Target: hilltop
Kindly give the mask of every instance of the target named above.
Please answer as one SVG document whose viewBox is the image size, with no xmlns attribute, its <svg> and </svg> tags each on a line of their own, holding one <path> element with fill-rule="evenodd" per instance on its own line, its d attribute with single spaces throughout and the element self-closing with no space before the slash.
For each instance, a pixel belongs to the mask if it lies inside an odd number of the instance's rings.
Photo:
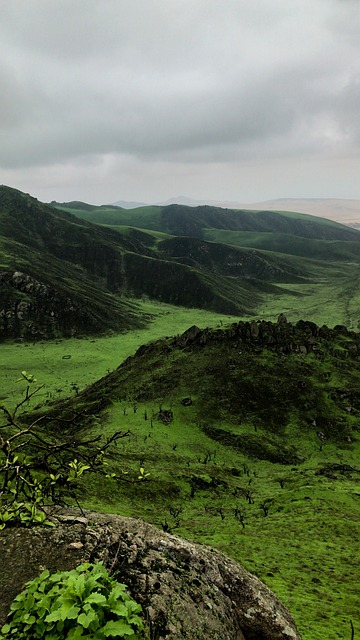
<svg viewBox="0 0 360 640">
<path fill-rule="evenodd" d="M 120 475 L 128 471 L 135 473 L 140 464 L 150 473 L 150 480 L 139 486 L 121 482 L 114 484 L 110 478 L 90 481 L 82 489 L 85 506 L 123 515 L 140 517 L 168 531 L 217 547 L 260 577 L 284 602 L 294 614 L 303 637 L 312 640 L 321 640 L 325 637 L 346 638 L 349 619 L 356 619 L 358 579 L 356 572 L 347 571 L 354 555 L 359 508 L 360 334 L 339 326 L 332 329 L 309 322 L 290 323 L 281 315 L 278 322 L 239 322 L 219 329 L 199 329 L 194 326 L 181 335 L 159 340 L 141 347 L 114 370 L 67 401 L 43 405 L 42 409 L 51 420 L 47 428 L 58 432 L 63 420 L 76 415 L 75 432 L 109 435 L 116 430 L 131 431 L 108 461 L 109 470 Z M 331 634 L 334 613 L 341 601 L 338 635 Z"/>
</svg>

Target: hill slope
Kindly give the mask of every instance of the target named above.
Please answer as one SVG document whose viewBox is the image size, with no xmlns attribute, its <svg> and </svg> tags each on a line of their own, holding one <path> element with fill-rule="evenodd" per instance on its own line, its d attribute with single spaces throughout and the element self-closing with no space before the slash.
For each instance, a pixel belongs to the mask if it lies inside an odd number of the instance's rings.
<svg viewBox="0 0 360 640">
<path fill-rule="evenodd" d="M 197 230 L 200 225 L 207 224 L 230 229 L 243 221 L 239 212 L 225 212 L 225 220 L 220 212 L 206 207 L 194 212 L 197 217 L 195 224 L 183 207 L 150 208 L 138 211 L 139 221 L 164 229 L 163 220 L 174 235 L 153 230 L 130 229 L 93 224 L 66 211 L 42 204 L 28 195 L 7 187 L 0 187 L 0 200 L 1 298 L 3 302 L 0 317 L 0 336 L 5 337 L 23 337 L 31 339 L 102 332 L 110 329 L 118 331 L 144 322 L 129 299 L 145 296 L 177 305 L 202 308 L 240 316 L 256 314 L 265 296 L 291 294 L 292 286 L 311 282 L 318 277 L 320 267 L 307 259 L 267 251 L 204 240 Z M 318 236 L 323 235 L 353 239 L 337 241 L 352 246 L 360 236 L 356 231 L 325 223 L 321 225 L 306 221 L 300 224 L 289 218 L 283 225 Z M 72 210 L 84 215 L 95 213 L 118 215 L 117 207 L 97 208 L 81 203 L 71 203 Z M 261 228 L 274 226 L 271 218 L 246 216 L 247 225 Z M 191 232 L 194 236 L 178 237 Z"/>
<path fill-rule="evenodd" d="M 207 294 L 199 297 L 199 304 L 242 316 L 250 315 L 272 320 L 283 310 L 294 321 L 302 318 L 333 326 L 338 323 L 354 328 L 359 328 L 360 300 L 360 232 L 338 223 L 304 214 L 285 212 L 228 210 L 210 206 L 190 207 L 179 205 L 137 208 L 129 211 L 112 207 L 91 207 L 91 211 L 80 203 L 68 203 L 74 208 L 68 209 L 85 219 L 90 219 L 100 224 L 109 225 L 120 234 L 138 239 L 165 259 L 175 261 L 197 270 L 205 270 L 207 285 L 216 295 L 212 297 Z M 157 294 L 164 301 L 176 301 L 178 286 L 165 286 L 163 269 L 158 280 L 160 290 Z M 188 296 L 180 295 L 178 303 L 189 305 Z M 234 282 L 241 283 L 243 290 L 233 289 Z M 146 282 L 147 293 L 151 296 L 151 285 Z M 183 291 L 188 288 L 184 279 Z"/>
<path fill-rule="evenodd" d="M 356 620 L 358 574 L 347 570 L 356 551 L 356 528 L 360 513 L 359 497 L 360 335 L 340 326 L 332 330 L 305 321 L 292 325 L 281 316 L 278 323 L 242 322 L 217 330 L 191 328 L 180 336 L 158 341 L 142 347 L 115 370 L 67 402 L 52 407 L 52 416 L 75 414 L 83 417 L 82 428 L 93 435 L 131 429 L 133 435 L 124 440 L 117 455 L 108 459 L 110 469 L 121 476 L 124 470 L 136 471 L 140 464 L 150 473 L 150 481 L 141 485 L 115 484 L 105 478 L 84 488 L 84 500 L 89 506 L 140 517 L 189 538 L 216 546 L 244 564 L 268 584 L 294 613 L 304 640 L 347 637 L 350 618 Z M 337 632 L 332 633 L 335 616 Z"/>
<path fill-rule="evenodd" d="M 125 239 L 121 240 L 116 233 L 91 225 L 63 212 L 59 212 L 18 191 L 5 187 L 0 187 L 0 292 L 1 296 L 0 337 L 23 337 L 33 339 L 85 333 L 95 333 L 110 329 L 119 330 L 142 324 L 135 306 L 112 295 L 121 273 L 121 253 L 117 246 L 133 247 L 134 243 Z"/>
<path fill-rule="evenodd" d="M 203 238 L 205 229 L 214 229 L 234 231 L 248 231 L 262 233 L 281 233 L 311 239 L 354 241 L 359 241 L 359 235 L 358 231 L 333 221 L 305 214 L 281 211 L 261 210 L 234 210 L 205 205 L 196 207 L 175 204 L 166 206 L 148 206 L 127 210 L 110 206 L 97 207 L 80 203 L 63 203 L 62 205 L 56 204 L 57 208 L 74 213 L 80 217 L 99 224 L 126 225 L 165 232 L 174 235 L 189 236 Z"/>
<path fill-rule="evenodd" d="M 196 307 L 239 316 L 252 316 L 262 313 L 270 298 L 280 305 L 282 297 L 290 298 L 292 309 L 304 308 L 300 297 L 309 295 L 319 298 L 326 292 L 328 298 L 339 294 L 344 303 L 342 313 L 336 317 L 350 326 L 357 326 L 360 301 L 358 288 L 360 256 L 360 233 L 337 224 L 305 216 L 229 211 L 208 207 L 193 208 L 178 206 L 144 209 L 124 213 L 128 216 L 134 215 L 153 229 L 130 228 L 93 224 L 66 211 L 45 205 L 28 195 L 7 187 L 0 187 L 0 293 L 2 303 L 0 313 L 0 337 L 22 337 L 30 339 L 97 333 L 112 330 L 119 331 L 145 322 L 130 299 L 146 296 L 163 302 L 190 307 Z M 119 215 L 117 207 L 97 208 L 81 203 L 72 203 L 72 209 L 85 216 L 89 213 Z"/>
</svg>

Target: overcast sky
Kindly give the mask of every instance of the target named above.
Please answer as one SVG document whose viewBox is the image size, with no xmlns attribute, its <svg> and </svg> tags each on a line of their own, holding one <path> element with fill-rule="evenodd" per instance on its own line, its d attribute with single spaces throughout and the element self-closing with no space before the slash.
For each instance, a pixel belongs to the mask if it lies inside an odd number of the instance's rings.
<svg viewBox="0 0 360 640">
<path fill-rule="evenodd" d="M 154 202 L 182 194 L 190 197 L 251 202 L 280 197 L 323 197 L 360 198 L 360 0 L 0 0 L 0 182 L 26 191 L 44 201 L 77 199 L 95 203 L 106 203 L 121 199 Z"/>
</svg>

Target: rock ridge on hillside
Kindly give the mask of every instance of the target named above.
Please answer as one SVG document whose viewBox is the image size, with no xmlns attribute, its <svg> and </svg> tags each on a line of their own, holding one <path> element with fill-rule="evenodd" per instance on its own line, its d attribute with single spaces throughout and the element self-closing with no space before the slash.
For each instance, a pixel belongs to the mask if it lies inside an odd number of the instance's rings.
<svg viewBox="0 0 360 640">
<path fill-rule="evenodd" d="M 0 618 L 3 623 L 10 603 L 26 582 L 36 576 L 46 567 L 51 571 L 71 569 L 83 561 L 96 562 L 101 560 L 109 571 L 117 573 L 119 581 L 126 583 L 132 596 L 142 605 L 152 636 L 160 640 L 178 640 L 185 638 L 196 640 L 302 640 L 293 619 L 284 606 L 268 588 L 240 565 L 214 549 L 187 541 L 163 532 L 140 520 L 112 515 L 87 512 L 81 516 L 72 510 L 61 511 L 55 519 L 56 528 L 6 528 L 0 535 Z"/>
<path fill-rule="evenodd" d="M 267 348 L 286 354 L 291 352 L 307 354 L 311 352 L 316 352 L 320 349 L 322 344 L 332 347 L 332 354 L 336 355 L 335 343 L 338 338 L 342 341 L 341 347 L 342 357 L 360 355 L 360 333 L 348 329 L 342 325 L 336 325 L 333 329 L 324 325 L 320 327 L 311 321 L 300 320 L 296 323 L 288 322 L 284 315 L 280 314 L 277 322 L 261 320 L 242 321 L 232 324 L 227 328 L 213 329 L 209 328 L 201 329 L 195 325 L 192 326 L 179 336 L 171 340 L 171 348 L 163 339 L 140 347 L 135 355 L 140 355 L 158 348 L 162 342 L 165 350 L 170 348 L 191 349 L 221 342 L 240 344 L 245 348 L 256 351 L 260 349 Z"/>
</svg>

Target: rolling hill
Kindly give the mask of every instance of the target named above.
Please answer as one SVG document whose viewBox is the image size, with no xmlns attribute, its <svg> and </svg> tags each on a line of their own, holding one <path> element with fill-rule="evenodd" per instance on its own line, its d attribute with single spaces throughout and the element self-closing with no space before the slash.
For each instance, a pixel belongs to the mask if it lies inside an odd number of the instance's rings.
<svg viewBox="0 0 360 640">
<path fill-rule="evenodd" d="M 225 310 L 230 313 L 251 312 L 258 299 L 256 288 L 253 295 L 249 295 L 252 285 L 240 280 L 225 282 L 223 277 L 206 269 L 201 265 L 189 265 L 154 247 L 154 238 L 144 233 L 121 234 L 110 228 L 93 224 L 67 213 L 42 204 L 30 196 L 3 186 L 0 193 L 1 299 L 3 303 L 0 334 L 4 337 L 23 337 L 31 339 L 102 332 L 109 330 L 121 330 L 134 326 L 140 326 L 144 322 L 131 299 L 145 295 L 153 298 L 186 306 Z"/>
<path fill-rule="evenodd" d="M 236 304 L 219 305 L 218 297 L 211 303 L 213 309 L 223 310 L 243 316 L 250 315 L 272 320 L 283 310 L 294 321 L 302 318 L 332 325 L 339 323 L 354 328 L 359 328 L 360 296 L 360 232 L 330 220 L 309 215 L 289 212 L 231 210 L 207 206 L 192 207 L 181 205 L 142 207 L 129 210 L 106 206 L 99 207 L 70 203 L 60 206 L 82 218 L 110 227 L 121 234 L 140 239 L 147 246 L 159 251 L 164 257 L 195 268 L 206 269 L 207 277 L 221 276 L 227 300 L 231 297 L 228 287 L 233 285 L 235 278 L 248 288 L 240 299 L 238 290 L 233 299 Z M 180 303 L 188 304 L 186 297 L 182 296 Z M 171 299 L 162 291 L 162 300 Z M 219 292 L 218 281 L 213 287 Z"/>
<path fill-rule="evenodd" d="M 0 337 L 33 339 L 102 333 L 110 330 L 119 331 L 144 324 L 147 320 L 136 306 L 136 300 L 145 297 L 190 308 L 197 307 L 242 317 L 261 315 L 269 300 L 290 300 L 294 309 L 304 308 L 300 300 L 316 289 L 329 292 L 328 297 L 338 291 L 344 300 L 342 314 L 336 319 L 351 327 L 357 326 L 359 306 L 358 293 L 360 254 L 360 233 L 336 223 L 304 215 L 223 210 L 212 207 L 191 208 L 178 205 L 144 208 L 127 211 L 114 207 L 95 207 L 81 203 L 69 203 L 68 207 L 42 204 L 30 196 L 8 187 L 0 187 L 0 289 L 2 304 L 0 312 Z"/>
<path fill-rule="evenodd" d="M 356 531 L 360 514 L 359 492 L 360 334 L 339 326 L 333 329 L 302 321 L 292 325 L 281 315 L 278 322 L 241 322 L 216 330 L 192 327 L 180 336 L 159 340 L 142 347 L 115 370 L 68 400 L 48 406 L 49 429 L 58 432 L 65 418 L 71 426 L 74 414 L 76 434 L 84 430 L 88 436 L 107 435 L 119 430 L 132 432 L 108 459 L 108 470 L 119 477 L 116 483 L 110 477 L 90 480 L 81 487 L 84 506 L 143 518 L 168 531 L 217 547 L 243 564 L 268 584 L 292 611 L 305 640 L 347 637 L 350 619 L 356 620 L 357 608 L 358 572 L 348 570 L 356 551 Z M 135 475 L 140 465 L 150 473 L 149 481 L 139 485 L 121 481 L 125 471 Z"/>
</svg>

